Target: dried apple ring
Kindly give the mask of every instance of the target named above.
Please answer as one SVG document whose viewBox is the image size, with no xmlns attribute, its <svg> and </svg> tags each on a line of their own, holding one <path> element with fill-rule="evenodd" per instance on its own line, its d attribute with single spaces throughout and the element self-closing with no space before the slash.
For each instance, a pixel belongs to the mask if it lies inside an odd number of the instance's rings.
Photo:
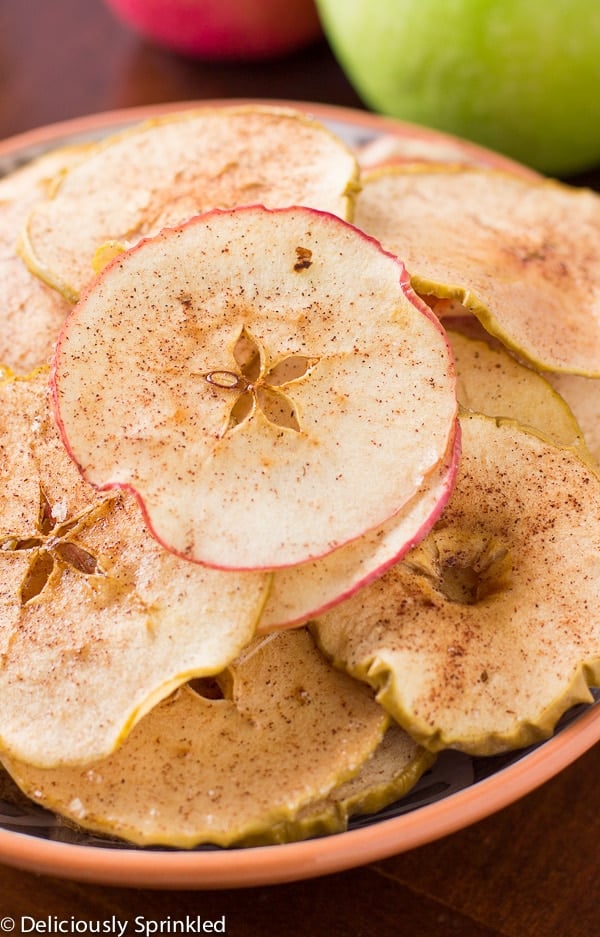
<svg viewBox="0 0 600 937">
<path fill-rule="evenodd" d="M 21 251 L 32 271 L 73 301 L 94 274 L 94 257 L 106 242 L 121 242 L 127 247 L 167 225 L 178 224 L 205 210 L 257 203 L 275 206 L 302 204 L 350 217 L 358 184 L 358 165 L 351 150 L 321 123 L 293 109 L 252 105 L 199 108 L 152 119 L 104 140 L 86 160 L 65 175 L 51 198 L 38 204 L 22 233 Z"/>
<path fill-rule="evenodd" d="M 588 378 L 579 375 L 561 374 L 550 374 L 547 379 L 554 388 L 565 400 L 577 419 L 583 433 L 586 444 L 592 456 L 600 467 L 600 380 L 596 378 Z"/>
<path fill-rule="evenodd" d="M 47 765 L 84 761 L 110 753 L 147 710 L 192 676 L 221 671 L 253 637 L 270 578 L 261 573 L 228 574 L 187 563 L 161 548 L 147 532 L 135 498 L 119 491 L 101 495 L 83 481 L 61 444 L 49 407 L 46 369 L 28 379 L 7 379 L 0 384 L 1 433 L 0 438 L 0 693 L 1 700 L 0 749 L 36 764 Z"/>
<path fill-rule="evenodd" d="M 26 373 L 34 368 L 49 363 L 61 326 L 72 305 L 66 299 L 30 272 L 17 252 L 18 233 L 36 202 L 45 198 L 55 179 L 88 153 L 88 147 L 58 147 L 0 179 L 0 361 L 17 373 Z"/>
<path fill-rule="evenodd" d="M 404 259 L 417 293 L 460 302 L 481 321 L 485 329 L 534 366 L 544 370 L 600 376 L 600 195 L 589 190 L 577 189 L 552 181 L 528 178 L 495 170 L 443 167 L 405 171 L 398 167 L 388 167 L 365 177 L 356 208 L 355 222 Z"/>
<path fill-rule="evenodd" d="M 332 790 L 327 797 L 304 806 L 293 820 L 274 825 L 262 835 L 246 840 L 243 845 L 252 845 L 287 842 L 346 831 L 351 818 L 377 813 L 408 794 L 435 761 L 436 756 L 419 745 L 396 724 L 392 723 L 386 731 L 382 741 L 361 768 L 358 774 Z"/>
<path fill-rule="evenodd" d="M 128 487 L 138 495 L 153 534 L 168 548 L 188 559 L 227 569 L 281 568 L 323 556 L 376 527 L 401 510 L 446 457 L 457 429 L 453 362 L 444 331 L 433 314 L 411 290 L 402 264 L 359 230 L 331 214 L 300 207 L 272 210 L 254 206 L 205 214 L 147 240 L 114 260 L 91 286 L 66 324 L 57 345 L 53 381 L 56 409 L 65 444 L 86 478 L 98 487 Z"/>
<path fill-rule="evenodd" d="M 577 447 L 583 457 L 589 458 L 581 429 L 574 415 L 565 401 L 554 389 L 549 379 L 516 360 L 500 345 L 493 347 L 486 341 L 469 337 L 448 328 L 448 335 L 455 358 L 457 373 L 457 396 L 462 407 L 490 416 L 512 419 L 545 435 L 557 445 Z"/>
<path fill-rule="evenodd" d="M 414 739 L 433 751 L 452 746 L 475 755 L 486 755 L 525 745 L 550 736 L 560 716 L 573 704 L 592 701 L 589 687 L 600 679 L 600 622 L 597 598 L 600 590 L 600 476 L 570 448 L 559 448 L 515 423 L 474 414 L 461 416 L 463 449 L 456 487 L 442 518 L 425 539 L 408 556 L 379 579 L 317 620 L 315 628 L 320 645 L 335 663 L 377 688 L 379 701 Z"/>
<path fill-rule="evenodd" d="M 119 750 L 106 759 L 77 767 L 38 769 L 2 755 L 2 763 L 31 799 L 91 830 L 107 833 L 141 844 L 159 844 L 187 848 L 203 842 L 226 846 L 247 838 L 266 837 L 276 824 L 292 820 L 306 803 L 326 796 L 334 787 L 356 774 L 380 742 L 389 720 L 368 687 L 329 666 L 304 628 L 255 640 L 221 677 L 223 697 L 207 698 L 184 686 L 152 710 L 135 728 Z"/>
<path fill-rule="evenodd" d="M 260 633 L 292 626 L 322 613 L 366 585 L 396 562 L 429 531 L 442 512 L 450 496 L 455 479 L 460 452 L 460 440 L 457 432 L 447 456 L 438 467 L 429 474 L 416 494 L 402 510 L 383 525 L 319 559 L 275 571 L 258 627 Z"/>
</svg>

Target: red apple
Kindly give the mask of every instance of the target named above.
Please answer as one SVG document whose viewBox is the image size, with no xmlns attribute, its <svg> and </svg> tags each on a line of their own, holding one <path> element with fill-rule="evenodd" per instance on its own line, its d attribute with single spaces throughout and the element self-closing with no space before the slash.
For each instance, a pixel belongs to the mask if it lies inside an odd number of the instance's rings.
<svg viewBox="0 0 600 937">
<path fill-rule="evenodd" d="M 121 20 L 147 38 L 180 53 L 215 60 L 256 60 L 283 55 L 316 40 L 321 34 L 321 27 L 313 0 L 107 0 L 108 5 Z"/>
</svg>

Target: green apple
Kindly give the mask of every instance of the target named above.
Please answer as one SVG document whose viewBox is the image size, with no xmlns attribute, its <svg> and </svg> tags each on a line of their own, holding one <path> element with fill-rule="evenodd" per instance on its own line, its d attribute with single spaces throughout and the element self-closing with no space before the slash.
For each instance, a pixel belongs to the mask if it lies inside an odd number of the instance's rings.
<svg viewBox="0 0 600 937">
<path fill-rule="evenodd" d="M 551 175 L 563 175 L 585 170 L 600 160 L 600 10 L 597 0 L 492 0 L 455 0 L 451 3 L 431 0 L 318 0 L 318 7 L 331 48 L 366 105 L 391 116 L 444 130 L 493 148 Z"/>
</svg>

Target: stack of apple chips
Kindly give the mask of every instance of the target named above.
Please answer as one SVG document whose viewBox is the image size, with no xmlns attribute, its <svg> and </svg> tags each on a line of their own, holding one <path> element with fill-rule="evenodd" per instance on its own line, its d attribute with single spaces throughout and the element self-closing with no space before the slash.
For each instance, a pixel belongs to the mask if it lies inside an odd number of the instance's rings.
<svg viewBox="0 0 600 937">
<path fill-rule="evenodd" d="M 529 177 L 421 161 L 360 170 L 360 157 L 315 120 L 285 108 L 249 106 L 199 109 L 148 122 L 94 145 L 56 150 L 0 182 L 2 257 L 0 621 L 0 761 L 26 797 L 85 829 L 139 843 L 183 847 L 279 842 L 343 830 L 353 814 L 376 811 L 404 795 L 445 747 L 485 756 L 548 737 L 567 708 L 588 701 L 600 675 L 600 504 L 598 379 L 600 375 L 600 198 Z"/>
</svg>

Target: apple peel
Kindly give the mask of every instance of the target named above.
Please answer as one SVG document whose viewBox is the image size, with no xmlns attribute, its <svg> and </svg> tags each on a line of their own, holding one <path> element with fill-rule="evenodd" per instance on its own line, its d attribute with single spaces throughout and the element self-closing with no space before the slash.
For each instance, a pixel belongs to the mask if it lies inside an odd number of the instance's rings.
<svg viewBox="0 0 600 937">
<path fill-rule="evenodd" d="M 58 422 L 67 448 L 86 479 L 96 486 L 131 488 L 140 500 L 150 529 L 164 546 L 185 558 L 224 569 L 277 569 L 323 556 L 385 522 L 412 499 L 429 473 L 445 458 L 455 432 L 457 406 L 452 358 L 444 331 L 431 311 L 412 291 L 401 263 L 353 226 L 331 214 L 300 207 L 274 210 L 250 206 L 235 210 L 206 213 L 140 244 L 109 264 L 80 301 L 58 340 L 53 371 L 53 391 Z"/>
<path fill-rule="evenodd" d="M 136 499 L 120 491 L 102 495 L 84 482 L 61 445 L 50 410 L 46 368 L 26 379 L 10 378 L 0 383 L 3 430 L 0 439 L 0 585 L 0 694 L 2 698 L 0 750 L 20 759 L 45 766 L 90 760 L 110 753 L 146 711 L 192 676 L 219 673 L 253 637 L 270 578 L 261 573 L 228 574 L 187 563 L 161 548 L 147 532 Z"/>
<path fill-rule="evenodd" d="M 570 448 L 559 448 L 515 423 L 472 414 L 461 416 L 463 451 L 455 490 L 441 520 L 415 550 L 375 582 L 313 623 L 319 645 L 334 663 L 377 689 L 377 699 L 416 741 L 434 752 L 451 746 L 474 755 L 488 755 L 527 745 L 550 736 L 562 714 L 575 704 L 593 700 L 589 688 L 600 680 L 600 623 L 597 598 L 600 582 L 600 476 Z"/>
</svg>

